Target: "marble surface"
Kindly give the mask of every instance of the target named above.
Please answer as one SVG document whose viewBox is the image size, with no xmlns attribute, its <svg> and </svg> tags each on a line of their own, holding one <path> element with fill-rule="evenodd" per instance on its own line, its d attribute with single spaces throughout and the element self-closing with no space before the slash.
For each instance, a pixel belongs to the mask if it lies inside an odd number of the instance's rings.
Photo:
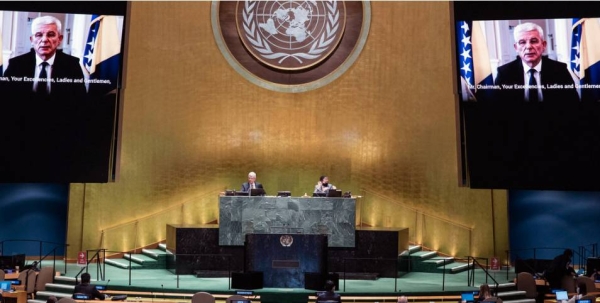
<svg viewBox="0 0 600 303">
<path fill-rule="evenodd" d="M 328 269 L 329 272 L 341 272 L 345 271 L 351 273 L 377 273 L 382 277 L 388 277 L 392 278 L 396 276 L 396 269 L 402 272 L 401 264 L 397 264 L 399 253 L 408 248 L 408 229 L 378 228 L 362 228 L 356 231 L 356 248 L 329 248 Z"/>
<path fill-rule="evenodd" d="M 257 233 L 264 234 L 282 233 L 299 234 L 328 234 L 328 247 L 355 247 L 355 231 L 356 199 L 350 198 L 324 198 L 282 197 L 261 197 L 221 196 L 219 200 L 220 213 L 219 218 L 219 245 L 244 245 L 244 235 Z"/>
<path fill-rule="evenodd" d="M 244 247 L 222 246 L 218 245 L 218 225 L 183 225 L 167 224 L 167 250 L 171 253 L 167 255 L 167 269 L 173 273 L 178 274 L 192 274 L 197 270 L 220 271 L 243 271 Z"/>
<path fill-rule="evenodd" d="M 304 273 L 314 273 L 325 274 L 327 271 L 327 235 L 309 234 L 295 235 L 285 234 L 246 234 L 245 259 L 245 267 L 246 271 L 257 272 L 263 272 L 263 287 L 304 288 L 305 277 Z"/>
</svg>

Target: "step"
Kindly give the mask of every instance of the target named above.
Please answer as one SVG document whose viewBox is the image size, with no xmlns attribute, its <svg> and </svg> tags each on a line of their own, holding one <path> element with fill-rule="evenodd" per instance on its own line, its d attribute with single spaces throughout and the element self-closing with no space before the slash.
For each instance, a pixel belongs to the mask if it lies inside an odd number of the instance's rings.
<svg viewBox="0 0 600 303">
<path fill-rule="evenodd" d="M 159 263 L 156 259 L 149 256 L 145 254 L 125 254 L 124 257 L 125 260 L 129 260 L 131 257 L 131 261 L 141 265 L 154 264 Z"/>
<path fill-rule="evenodd" d="M 124 269 L 129 269 L 131 263 L 131 269 L 142 269 L 143 267 L 142 265 L 132 262 L 123 258 L 115 258 L 113 259 L 105 259 L 105 263 L 110 265 Z"/>
<path fill-rule="evenodd" d="M 432 263 L 438 266 L 443 266 L 445 261 L 446 266 L 447 265 L 453 263 L 455 259 L 452 257 L 436 257 L 423 261 L 425 263 Z"/>
<path fill-rule="evenodd" d="M 142 253 L 153 258 L 158 259 L 162 257 L 164 259 L 167 254 L 167 252 L 160 249 L 142 249 Z"/>
<path fill-rule="evenodd" d="M 66 284 L 74 286 L 75 284 L 75 279 L 74 277 L 60 276 L 56 276 L 54 280 L 55 284 L 56 283 Z"/>
<path fill-rule="evenodd" d="M 470 268 L 473 266 L 473 263 L 468 263 L 470 264 L 459 262 L 454 262 L 452 263 L 436 267 L 435 272 L 443 272 L 445 269 L 446 273 L 448 273 L 453 274 L 468 270 Z"/>
<path fill-rule="evenodd" d="M 513 300 L 503 300 L 504 303 L 536 303 L 536 300 L 534 299 L 517 299 Z"/>
<path fill-rule="evenodd" d="M 229 276 L 229 271 L 208 270 L 207 270 L 195 270 L 194 273 L 198 278 L 228 278 Z"/>
<path fill-rule="evenodd" d="M 58 298 L 59 299 L 64 297 L 68 297 L 68 298 L 72 297 L 72 292 L 70 293 L 61 292 L 47 291 L 39 291 L 37 292 L 36 293 L 36 298 L 41 299 L 46 299 L 51 296 L 54 296 Z"/>
<path fill-rule="evenodd" d="M 505 301 L 505 298 L 514 297 L 518 297 L 525 298 L 526 294 L 526 291 L 521 291 L 516 290 L 512 291 L 502 291 L 497 293 L 497 296 Z"/>
<path fill-rule="evenodd" d="M 467 270 L 473 266 L 473 265 L 472 261 L 471 263 L 455 263 L 447 264 L 446 266 L 446 270 L 450 270 L 451 273 L 456 273 L 461 272 Z"/>
<path fill-rule="evenodd" d="M 499 283 L 498 286 L 498 292 L 503 292 L 516 290 L 516 284 L 512 282 L 508 282 L 510 283 Z M 489 286 L 491 290 L 496 289 L 496 286 L 494 282 L 493 281 L 489 281 Z"/>
<path fill-rule="evenodd" d="M 414 258 L 418 258 L 422 260 L 426 260 L 438 256 L 436 251 L 417 251 L 419 252 L 412 253 L 410 256 Z"/>
<path fill-rule="evenodd" d="M 167 251 L 167 247 L 166 243 L 159 243 L 158 245 L 158 249 L 163 251 L 165 252 Z"/>
<path fill-rule="evenodd" d="M 46 287 L 46 291 L 57 291 L 68 292 L 73 293 L 75 285 L 63 284 L 51 283 L 47 283 L 45 287 Z"/>
<path fill-rule="evenodd" d="M 409 245 L 409 246 L 408 250 L 411 254 L 415 252 L 423 250 L 421 249 L 423 248 L 419 245 Z"/>
<path fill-rule="evenodd" d="M 356 280 L 378 280 L 379 278 L 379 273 L 357 273 L 347 272 L 346 271 L 345 276 L 343 272 L 338 272 L 337 274 L 339 275 L 339 279 Z"/>
</svg>

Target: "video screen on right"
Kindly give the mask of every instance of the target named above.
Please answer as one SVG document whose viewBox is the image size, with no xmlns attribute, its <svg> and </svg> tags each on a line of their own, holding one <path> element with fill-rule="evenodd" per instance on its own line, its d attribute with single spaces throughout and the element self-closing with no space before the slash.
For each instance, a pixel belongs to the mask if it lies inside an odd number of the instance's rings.
<svg viewBox="0 0 600 303">
<path fill-rule="evenodd" d="M 600 141 L 596 138 L 600 132 L 600 4 L 593 2 L 482 2 L 460 1 L 453 3 L 454 15 L 454 52 L 457 101 L 458 105 L 460 165 L 462 183 L 473 188 L 530 189 L 551 190 L 600 190 L 597 176 L 600 171 Z"/>
</svg>

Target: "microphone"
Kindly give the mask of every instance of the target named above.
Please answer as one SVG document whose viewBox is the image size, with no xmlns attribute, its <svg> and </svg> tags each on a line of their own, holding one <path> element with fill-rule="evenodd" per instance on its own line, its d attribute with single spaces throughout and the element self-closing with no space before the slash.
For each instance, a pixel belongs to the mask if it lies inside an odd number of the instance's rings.
<svg viewBox="0 0 600 303">
<path fill-rule="evenodd" d="M 163 300 L 165 296 L 164 290 L 164 287 L 162 283 L 161 286 L 161 287 L 163 295 Z"/>
<path fill-rule="evenodd" d="M 107 287 L 111 280 L 109 278 L 108 280 L 104 286 L 104 291 L 107 291 L 108 289 Z M 105 299 L 110 297 L 109 295 L 105 294 L 104 295 Z"/>
</svg>

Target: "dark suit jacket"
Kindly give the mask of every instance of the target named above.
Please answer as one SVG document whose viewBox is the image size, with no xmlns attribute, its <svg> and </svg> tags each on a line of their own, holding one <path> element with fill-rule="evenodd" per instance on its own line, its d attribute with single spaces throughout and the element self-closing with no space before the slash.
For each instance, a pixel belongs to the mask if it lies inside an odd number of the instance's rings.
<svg viewBox="0 0 600 303">
<path fill-rule="evenodd" d="M 79 83 L 57 82 L 65 78 L 72 80 L 80 80 L 84 78 L 83 72 L 79 63 L 79 59 L 75 57 L 65 54 L 58 49 L 52 69 L 51 77 L 54 81 L 51 85 L 51 94 L 46 99 L 61 101 L 78 101 L 85 98 L 86 90 L 84 83 Z M 9 60 L 9 64 L 3 76 L 10 78 L 11 76 L 20 77 L 34 78 L 36 59 L 36 54 L 32 48 L 30 52 L 16 57 Z M 21 81 L 12 81 L 3 84 L 3 91 L 10 97 L 18 100 L 31 99 L 36 100 L 41 98 L 33 93 L 33 82 Z"/>
<path fill-rule="evenodd" d="M 324 301 L 334 301 L 340 303 L 341 303 L 341 297 L 339 294 L 332 291 L 328 291 L 323 294 L 319 295 L 317 298 L 317 302 Z"/>
<path fill-rule="evenodd" d="M 105 296 L 98 291 L 95 287 L 96 286 L 86 283 L 82 283 L 77 285 L 76 285 L 74 289 L 74 294 L 79 293 L 85 294 L 89 296 L 93 299 L 105 300 Z"/>
<path fill-rule="evenodd" d="M 244 191 L 245 192 L 249 190 L 250 188 L 250 186 L 248 182 L 246 182 L 242 184 L 242 187 L 240 191 Z M 263 187 L 261 183 L 255 182 L 255 188 L 263 188 Z"/>
<path fill-rule="evenodd" d="M 574 87 L 574 83 L 565 63 L 552 60 L 546 57 L 542 57 L 542 69 L 540 75 L 541 83 L 546 89 L 542 88 L 543 102 L 553 104 L 561 104 L 579 102 L 579 97 Z M 497 85 L 524 85 L 524 70 L 520 57 L 518 59 L 499 67 L 495 83 Z M 498 102 L 511 103 L 511 102 L 518 103 L 524 101 L 524 89 L 504 89 L 502 88 L 494 99 Z M 572 87 L 559 89 L 550 89 L 549 85 L 555 84 Z"/>
</svg>

